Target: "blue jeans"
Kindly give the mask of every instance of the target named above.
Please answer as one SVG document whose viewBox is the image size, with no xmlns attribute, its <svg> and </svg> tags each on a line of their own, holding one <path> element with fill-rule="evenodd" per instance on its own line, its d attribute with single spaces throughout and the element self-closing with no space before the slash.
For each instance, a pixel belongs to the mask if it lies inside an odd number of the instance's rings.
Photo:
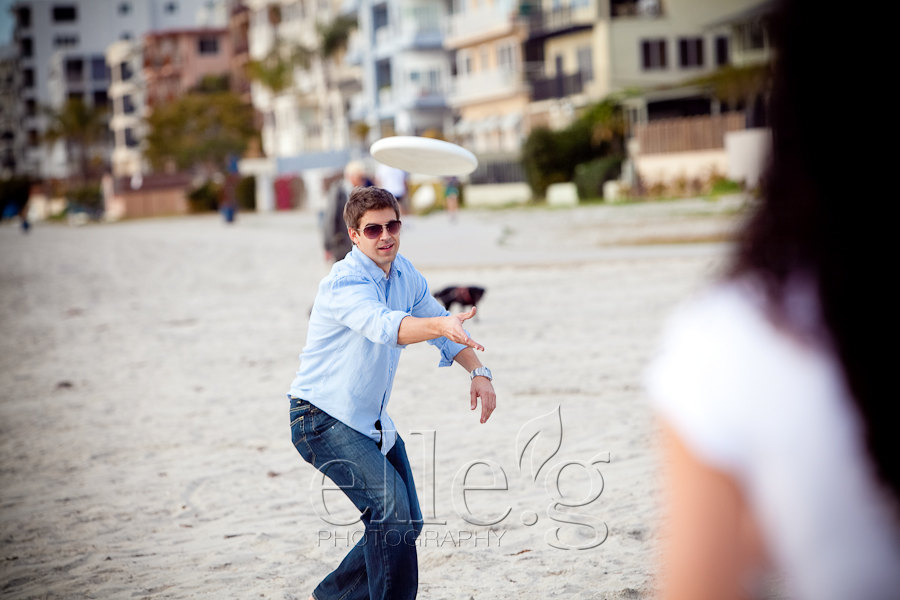
<svg viewBox="0 0 900 600">
<path fill-rule="evenodd" d="M 422 528 L 422 516 L 404 442 L 399 438 L 385 457 L 376 442 L 339 421 L 306 401 L 291 397 L 290 408 L 292 442 L 302 457 L 334 482 L 360 511 L 365 528 L 364 534 L 335 570 L 319 583 L 313 593 L 316 600 L 403 600 L 416 598 L 418 582 L 416 540 Z"/>
</svg>

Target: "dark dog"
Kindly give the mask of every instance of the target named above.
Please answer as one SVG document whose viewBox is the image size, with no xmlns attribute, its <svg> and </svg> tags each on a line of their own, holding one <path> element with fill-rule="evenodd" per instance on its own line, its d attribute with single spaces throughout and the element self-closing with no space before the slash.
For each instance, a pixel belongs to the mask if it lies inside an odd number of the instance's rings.
<svg viewBox="0 0 900 600">
<path fill-rule="evenodd" d="M 463 309 L 476 306 L 485 294 L 485 288 L 474 286 L 448 286 L 435 293 L 434 297 L 444 305 L 446 310 L 450 311 L 452 304 L 459 304 Z"/>
</svg>

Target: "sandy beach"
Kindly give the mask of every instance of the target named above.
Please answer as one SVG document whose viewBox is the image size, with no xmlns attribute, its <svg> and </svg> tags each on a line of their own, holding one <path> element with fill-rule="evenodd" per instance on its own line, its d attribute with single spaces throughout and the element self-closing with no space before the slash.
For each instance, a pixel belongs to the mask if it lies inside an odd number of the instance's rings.
<svg viewBox="0 0 900 600">
<path fill-rule="evenodd" d="M 13 223 L 0 226 L 0 594 L 4 598 L 239 598 L 306 599 L 314 586 L 343 556 L 362 530 L 347 501 L 302 460 L 290 443 L 286 392 L 297 367 L 317 283 L 326 273 L 314 213 L 240 214 L 231 226 L 215 215 L 72 226 L 40 223 L 25 235 Z M 499 408 L 484 426 L 468 408 L 468 375 L 457 366 L 438 370 L 438 352 L 425 344 L 409 347 L 401 360 L 389 409 L 409 449 L 427 525 L 419 542 L 420 598 L 434 600 L 578 598 L 603 599 L 652 598 L 658 506 L 654 426 L 640 380 L 667 314 L 721 268 L 744 199 L 730 197 L 612 206 L 459 211 L 455 223 L 444 213 L 405 217 L 400 250 L 426 276 L 433 291 L 447 285 L 481 285 L 488 290 L 469 332 L 487 348 L 480 358 L 494 372 Z"/>
</svg>

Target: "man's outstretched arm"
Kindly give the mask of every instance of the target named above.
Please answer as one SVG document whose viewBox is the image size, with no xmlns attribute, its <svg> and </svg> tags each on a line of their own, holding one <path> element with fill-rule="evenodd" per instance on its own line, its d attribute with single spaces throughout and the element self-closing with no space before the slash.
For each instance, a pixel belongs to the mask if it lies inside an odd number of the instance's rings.
<svg viewBox="0 0 900 600">
<path fill-rule="evenodd" d="M 409 316 L 403 318 L 399 327 L 397 341 L 398 345 L 406 345 L 443 337 L 460 344 L 483 351 L 484 347 L 473 340 L 462 327 L 462 323 L 475 315 L 476 308 L 474 307 L 467 312 L 443 317 L 424 317 L 424 318 Z"/>
</svg>

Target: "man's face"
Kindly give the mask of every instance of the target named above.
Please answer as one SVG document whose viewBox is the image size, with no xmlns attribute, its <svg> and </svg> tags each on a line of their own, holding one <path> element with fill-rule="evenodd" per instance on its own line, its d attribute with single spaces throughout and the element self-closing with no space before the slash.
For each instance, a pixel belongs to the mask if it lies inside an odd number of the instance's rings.
<svg viewBox="0 0 900 600">
<path fill-rule="evenodd" d="M 395 234 L 388 233 L 387 228 L 381 227 L 399 219 L 392 207 L 367 211 L 360 220 L 358 229 L 348 229 L 351 240 L 367 256 L 371 259 L 388 275 L 391 265 L 398 252 L 399 246 L 399 228 Z M 364 234 L 365 227 L 379 225 L 379 232 L 377 238 L 371 239 Z"/>
</svg>

